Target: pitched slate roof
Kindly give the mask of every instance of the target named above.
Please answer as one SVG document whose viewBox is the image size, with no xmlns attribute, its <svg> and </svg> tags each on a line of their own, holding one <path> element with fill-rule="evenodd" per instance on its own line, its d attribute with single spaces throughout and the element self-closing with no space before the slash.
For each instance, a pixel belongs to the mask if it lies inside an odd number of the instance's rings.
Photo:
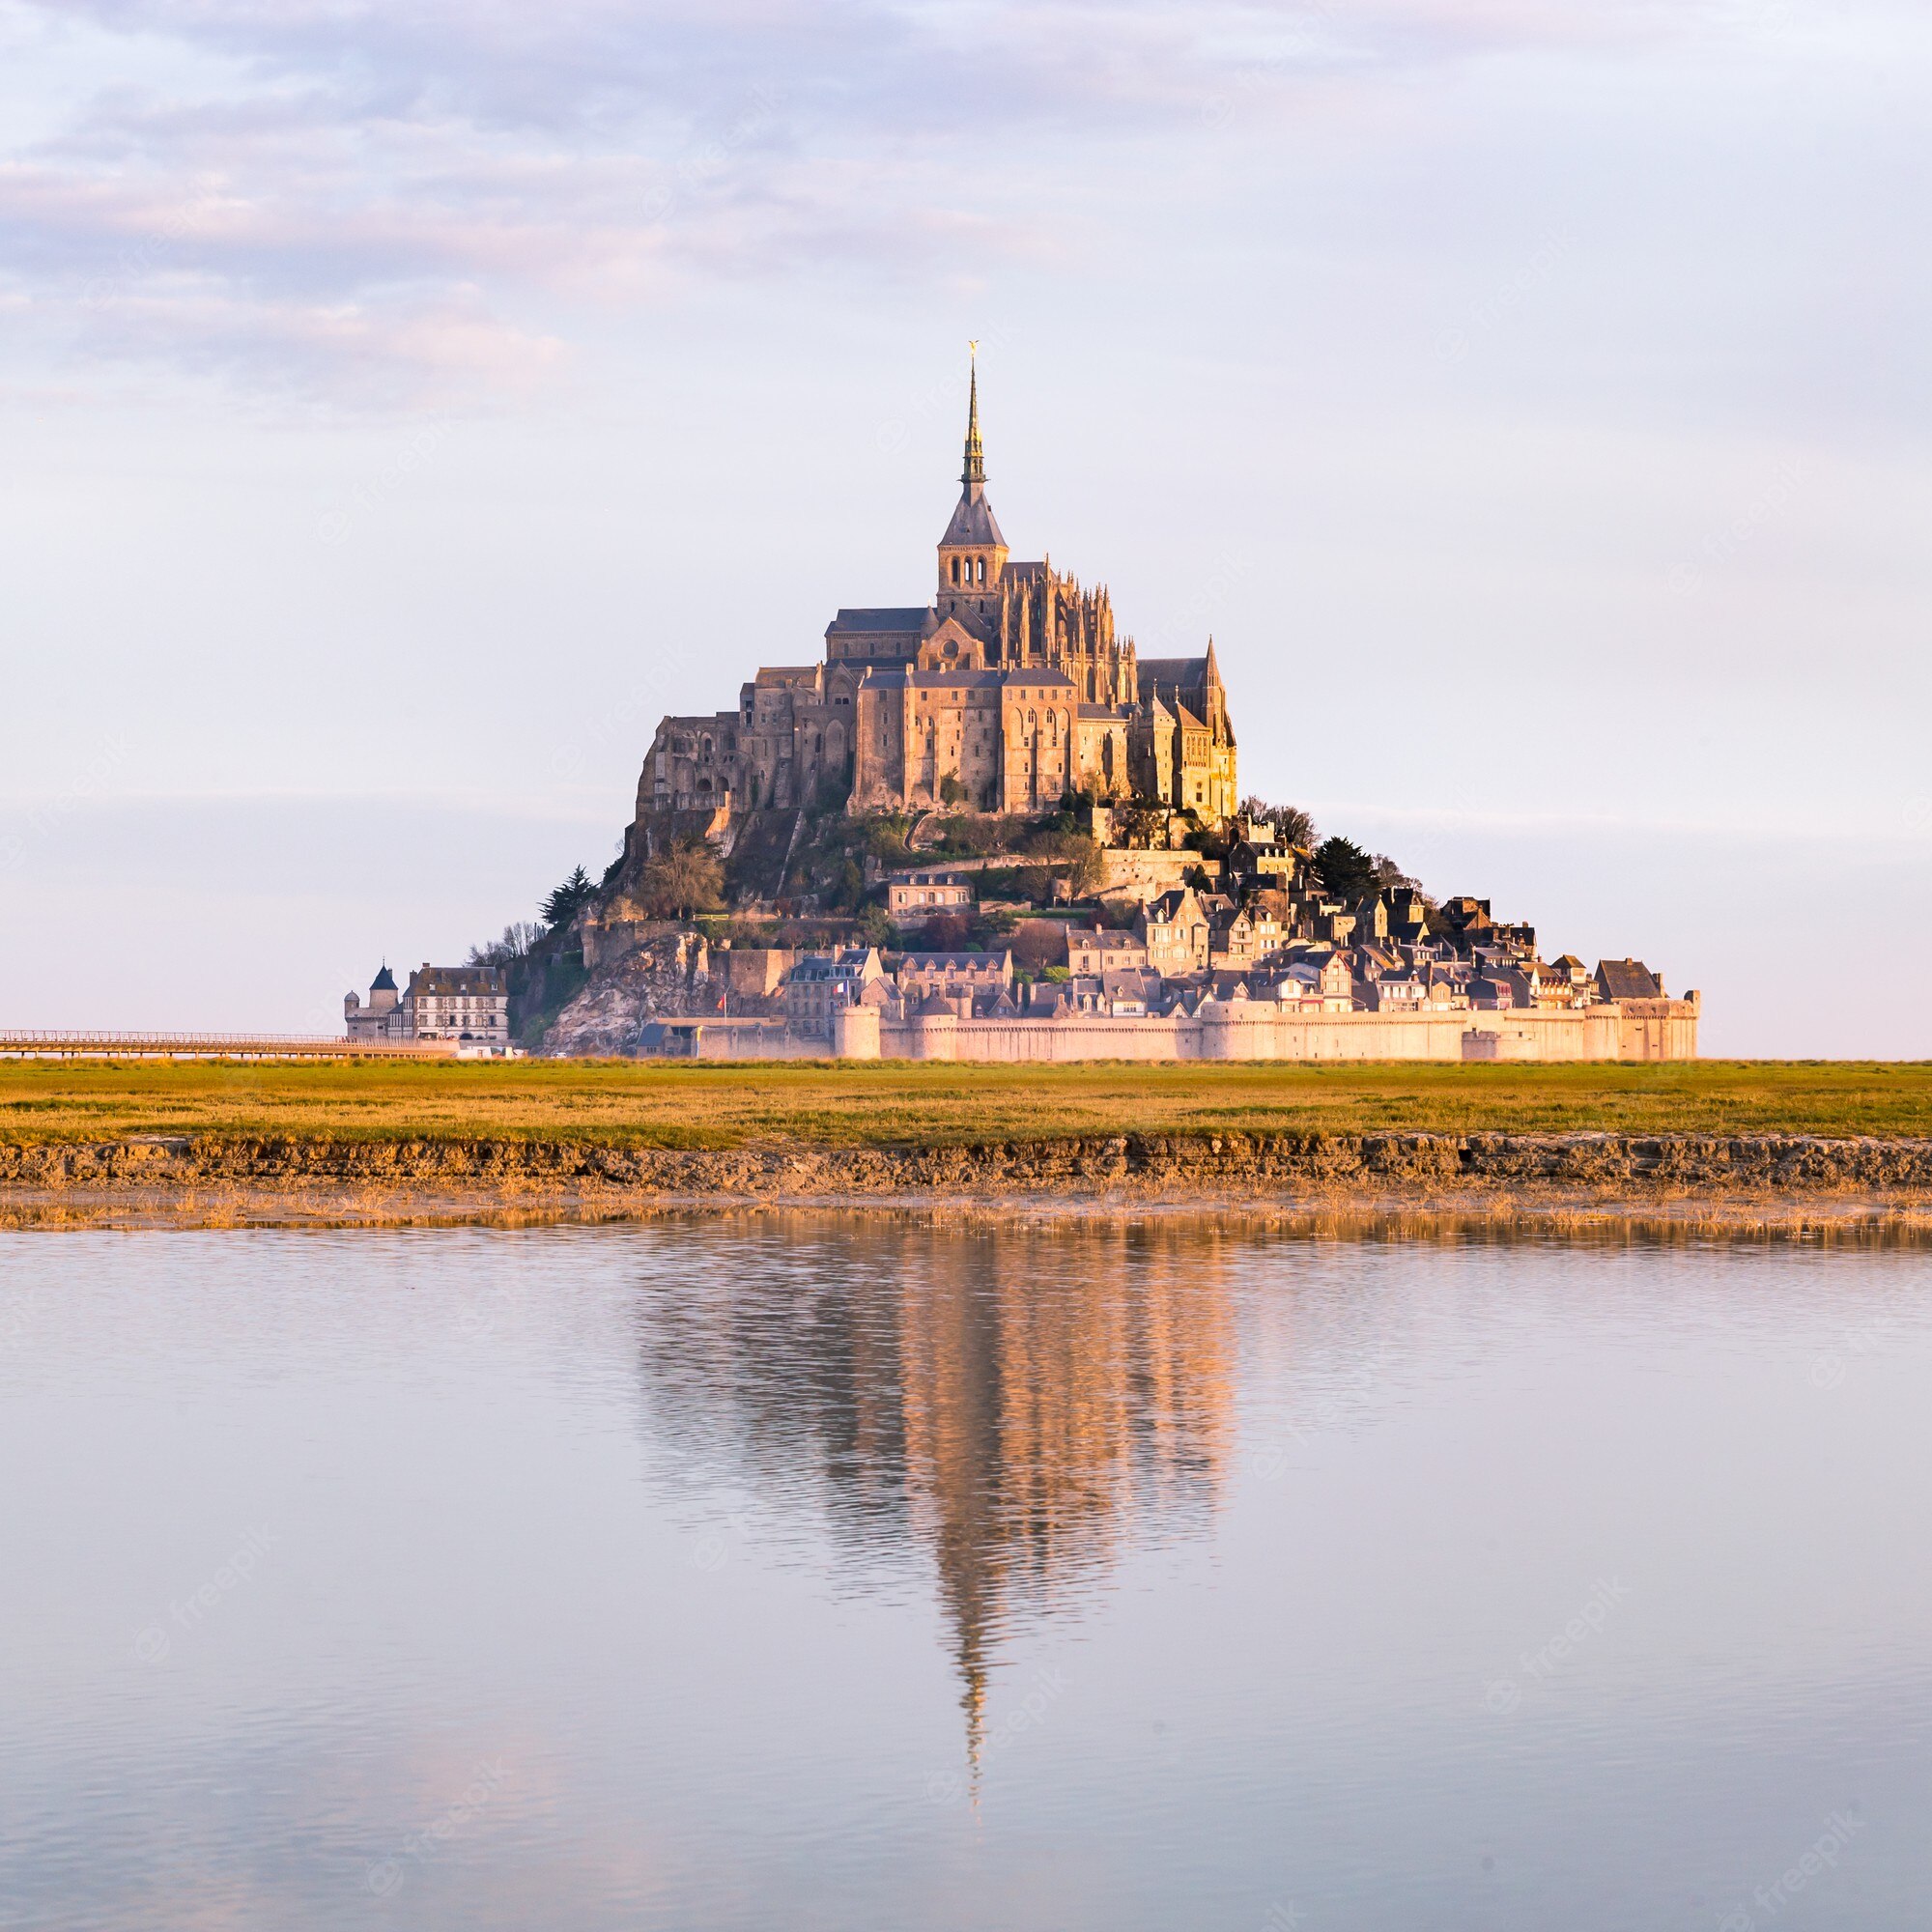
<svg viewBox="0 0 1932 1932">
<path fill-rule="evenodd" d="M 1655 978 L 1642 962 L 1632 959 L 1600 961 L 1597 971 L 1598 982 L 1605 1000 L 1653 1000 L 1663 997 Z"/>
<path fill-rule="evenodd" d="M 994 547 L 1006 549 L 1006 542 L 982 489 L 969 484 L 963 492 L 941 540 L 943 546 Z"/>
<path fill-rule="evenodd" d="M 1003 971 L 1009 953 L 988 952 L 907 952 L 902 957 L 902 966 L 921 971 L 977 972 Z"/>
<path fill-rule="evenodd" d="M 870 635 L 910 633 L 920 634 L 929 613 L 925 607 L 892 607 L 888 608 L 840 608 L 828 629 L 828 634 L 833 632 Z"/>
<path fill-rule="evenodd" d="M 1207 680 L 1207 659 L 1188 658 L 1141 659 L 1138 664 L 1138 681 L 1144 693 L 1156 685 L 1172 692 L 1198 692 L 1205 688 Z"/>
<path fill-rule="evenodd" d="M 417 996 L 458 996 L 499 995 L 507 992 L 507 981 L 502 970 L 495 967 L 477 966 L 437 968 L 426 964 L 411 976 L 409 992 Z"/>
</svg>

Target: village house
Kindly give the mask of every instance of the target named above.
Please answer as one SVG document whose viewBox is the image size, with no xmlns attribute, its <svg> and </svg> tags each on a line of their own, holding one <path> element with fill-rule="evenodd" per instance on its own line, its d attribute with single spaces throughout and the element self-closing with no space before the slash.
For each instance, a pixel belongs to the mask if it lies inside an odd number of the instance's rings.
<svg viewBox="0 0 1932 1932">
<path fill-rule="evenodd" d="M 833 955 L 807 955 L 792 967 L 785 980 L 785 1017 L 788 1030 L 799 1035 L 831 1037 L 835 1014 L 844 1007 L 859 1003 L 867 990 L 885 980 L 884 966 L 876 949 L 847 949 Z"/>
<path fill-rule="evenodd" d="M 1135 929 L 1145 947 L 1147 963 L 1169 979 L 1208 970 L 1211 925 L 1195 889 L 1186 886 L 1145 904 L 1137 915 Z"/>
<path fill-rule="evenodd" d="M 1066 930 L 1067 967 L 1072 974 L 1084 976 L 1100 974 L 1110 969 L 1146 968 L 1150 961 L 1146 944 L 1138 931 L 1068 926 Z"/>
<path fill-rule="evenodd" d="M 1257 895 L 1239 909 L 1221 912 L 1210 917 L 1209 937 L 1209 961 L 1212 966 L 1240 967 L 1267 958 L 1281 947 L 1287 934 L 1266 899 L 1271 895 Z"/>
<path fill-rule="evenodd" d="M 922 924 L 944 913 L 965 913 L 975 904 L 972 887 L 958 873 L 927 871 L 907 874 L 889 881 L 887 910 L 894 923 L 902 925 Z"/>
<path fill-rule="evenodd" d="M 346 1035 L 350 1040 L 446 1042 L 501 1054 L 509 1049 L 508 983 L 503 969 L 489 966 L 435 967 L 426 962 L 410 976 L 407 987 L 400 991 L 385 963 L 372 983 L 366 1007 L 353 990 L 345 999 Z"/>
<path fill-rule="evenodd" d="M 1291 960 L 1284 974 L 1280 997 L 1288 999 L 1291 981 L 1294 989 L 1293 996 L 1303 1011 L 1349 1011 L 1354 1009 L 1354 977 L 1347 954 L 1337 952 L 1311 951 Z"/>
<path fill-rule="evenodd" d="M 1596 975 L 1596 986 L 1599 998 L 1605 1001 L 1658 1000 L 1665 997 L 1661 980 L 1641 962 L 1632 959 L 1600 961 Z"/>
<path fill-rule="evenodd" d="M 990 1001 L 1013 985 L 1013 968 L 1010 951 L 995 952 L 908 952 L 903 956 L 895 976 L 898 990 L 909 1004 L 936 997 L 971 1012 L 975 1002 Z"/>
</svg>

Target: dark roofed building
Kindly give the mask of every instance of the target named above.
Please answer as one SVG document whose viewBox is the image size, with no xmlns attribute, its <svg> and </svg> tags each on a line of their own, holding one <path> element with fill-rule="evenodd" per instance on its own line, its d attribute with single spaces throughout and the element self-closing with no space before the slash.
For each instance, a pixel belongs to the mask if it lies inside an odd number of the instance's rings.
<svg viewBox="0 0 1932 1932">
<path fill-rule="evenodd" d="M 434 967 L 427 962 L 410 975 L 408 985 L 400 994 L 386 962 L 372 984 L 366 1009 L 353 992 L 345 1003 L 349 1039 L 449 1041 L 460 1047 L 498 1053 L 509 1050 L 508 985 L 505 971 L 494 966 Z"/>
<path fill-rule="evenodd" d="M 1606 1002 L 1641 1000 L 1659 1000 L 1665 997 L 1662 983 L 1642 962 L 1633 959 L 1600 961 L 1594 978 L 1600 999 Z"/>
<path fill-rule="evenodd" d="M 1010 951 L 996 952 L 907 952 L 900 961 L 895 977 L 901 994 L 907 997 L 936 993 L 952 999 L 991 993 L 1013 985 L 1013 970 Z"/>
<path fill-rule="evenodd" d="M 828 661 L 909 662 L 917 657 L 930 615 L 926 607 L 898 607 L 879 609 L 840 609 L 825 633 Z"/>
</svg>

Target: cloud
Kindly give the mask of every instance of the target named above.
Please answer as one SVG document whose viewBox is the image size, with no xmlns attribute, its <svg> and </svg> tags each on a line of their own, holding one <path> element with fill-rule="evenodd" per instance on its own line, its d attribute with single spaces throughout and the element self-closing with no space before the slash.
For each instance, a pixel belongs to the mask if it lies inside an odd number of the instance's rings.
<svg viewBox="0 0 1932 1932">
<path fill-rule="evenodd" d="M 77 353 L 156 356 L 257 382 L 280 354 L 292 381 L 327 387 L 333 366 L 358 393 L 385 356 L 406 387 L 440 345 L 451 350 L 450 381 L 498 379 L 522 355 L 529 378 L 556 365 L 557 305 L 653 302 L 708 280 L 864 273 L 885 279 L 951 274 L 965 237 L 982 260 L 1042 250 L 1030 210 L 1037 178 L 1096 177 L 1121 144 L 1199 143 L 1221 124 L 1279 120 L 1295 91 L 1427 63 L 1635 42 L 1692 16 L 1784 0 L 1207 0 L 1184 10 L 1157 0 L 18 0 L 14 16 L 40 22 L 39 46 L 92 32 L 116 84 L 75 96 L 60 127 L 0 158 L 0 235 L 9 295 L 82 320 L 71 338 Z"/>
</svg>

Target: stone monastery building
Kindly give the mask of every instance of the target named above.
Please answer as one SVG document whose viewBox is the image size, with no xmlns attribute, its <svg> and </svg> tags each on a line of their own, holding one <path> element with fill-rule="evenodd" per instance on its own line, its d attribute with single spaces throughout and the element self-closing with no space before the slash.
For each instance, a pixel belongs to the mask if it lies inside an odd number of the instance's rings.
<svg viewBox="0 0 1932 1932">
<path fill-rule="evenodd" d="M 823 664 L 763 668 L 742 688 L 736 711 L 662 720 L 641 778 L 638 810 L 733 812 L 772 809 L 919 810 L 938 806 L 1020 813 L 1053 809 L 1067 792 L 1163 804 L 1216 822 L 1236 812 L 1236 744 L 1211 639 L 1203 657 L 1139 660 L 1132 639 L 1119 637 L 1107 589 L 1087 590 L 1046 562 L 1012 561 L 988 497 L 973 373 L 961 496 L 938 546 L 936 597 L 928 607 L 841 609 L 826 631 Z"/>
</svg>

